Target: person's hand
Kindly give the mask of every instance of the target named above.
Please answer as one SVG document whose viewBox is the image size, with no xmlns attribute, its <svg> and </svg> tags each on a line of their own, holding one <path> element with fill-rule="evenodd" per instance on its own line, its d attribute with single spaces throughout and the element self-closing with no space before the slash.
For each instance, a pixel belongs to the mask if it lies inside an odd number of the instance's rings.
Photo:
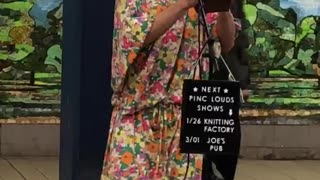
<svg viewBox="0 0 320 180">
<path fill-rule="evenodd" d="M 183 9 L 188 9 L 196 6 L 199 2 L 199 0 L 178 0 L 177 3 L 178 6 Z"/>
<path fill-rule="evenodd" d="M 246 103 L 248 100 L 250 95 L 250 91 L 247 89 L 243 89 L 242 91 L 243 97 Z"/>
</svg>

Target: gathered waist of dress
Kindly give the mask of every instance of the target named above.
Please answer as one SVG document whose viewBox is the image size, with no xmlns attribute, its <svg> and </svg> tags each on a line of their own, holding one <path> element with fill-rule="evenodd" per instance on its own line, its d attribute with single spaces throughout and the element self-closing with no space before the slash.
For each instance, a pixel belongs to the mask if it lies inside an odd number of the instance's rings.
<svg viewBox="0 0 320 180">
<path fill-rule="evenodd" d="M 180 107 L 182 104 L 182 96 L 172 95 L 165 96 L 162 98 L 150 100 L 151 99 L 141 100 L 138 103 L 137 100 L 133 100 L 132 102 L 128 103 L 129 96 L 119 96 L 115 94 L 114 94 L 112 98 L 112 104 L 113 108 L 120 109 L 122 109 L 122 113 L 127 115 L 134 114 L 137 112 L 148 109 L 157 108 L 160 106 L 167 107 L 176 106 Z"/>
</svg>

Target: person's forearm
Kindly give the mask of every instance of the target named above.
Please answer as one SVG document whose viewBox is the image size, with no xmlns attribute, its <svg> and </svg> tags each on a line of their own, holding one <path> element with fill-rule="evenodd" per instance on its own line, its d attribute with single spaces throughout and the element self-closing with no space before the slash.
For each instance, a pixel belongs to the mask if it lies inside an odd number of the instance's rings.
<svg viewBox="0 0 320 180">
<path fill-rule="evenodd" d="M 159 38 L 164 34 L 165 34 L 167 30 L 171 28 L 179 18 L 180 18 L 186 13 L 188 9 L 177 3 L 171 5 L 163 11 L 156 16 L 151 28 L 150 31 L 146 37 L 144 44 L 144 46 L 146 46 L 157 40 Z"/>
<path fill-rule="evenodd" d="M 217 21 L 217 26 L 218 36 L 221 44 L 222 50 L 223 53 L 227 53 L 231 50 L 234 45 L 235 37 L 235 26 L 232 14 L 229 12 L 220 12 Z"/>
</svg>

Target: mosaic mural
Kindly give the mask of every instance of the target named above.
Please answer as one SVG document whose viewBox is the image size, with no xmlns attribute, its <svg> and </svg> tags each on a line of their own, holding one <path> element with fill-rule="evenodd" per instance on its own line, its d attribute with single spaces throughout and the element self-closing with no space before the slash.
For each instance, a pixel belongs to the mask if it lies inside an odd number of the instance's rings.
<svg viewBox="0 0 320 180">
<path fill-rule="evenodd" d="M 311 0 L 307 1 L 301 0 L 246 0 L 245 9 L 247 19 L 245 23 L 245 27 L 250 39 L 251 45 L 249 49 L 250 63 L 252 82 L 252 91 L 253 95 L 248 106 L 249 110 L 246 114 L 250 116 L 254 113 L 260 116 L 306 116 L 304 117 L 319 115 L 320 94 L 319 85 L 319 80 L 320 74 L 318 69 L 320 65 L 317 53 L 320 49 L 320 1 L 316 0 Z"/>
<path fill-rule="evenodd" d="M 61 58 L 62 14 L 62 4 L 61 0 L 0 0 L 0 119 L 16 117 L 49 116 L 55 116 L 59 115 L 60 88 Z"/>
<path fill-rule="evenodd" d="M 243 116 L 252 117 L 297 116 L 312 117 L 320 114 L 320 96 L 319 83 L 320 71 L 318 67 L 320 60 L 317 53 L 320 49 L 320 0 L 246 0 L 244 8 L 247 18 L 245 22 L 245 29 L 249 36 L 251 45 L 248 50 L 250 58 L 250 65 L 252 80 L 251 88 L 252 94 L 250 101 L 244 108 Z M 62 8 L 62 0 L 0 0 L 0 119 L 12 119 L 24 117 L 40 117 L 59 116 L 61 65 Z"/>
</svg>

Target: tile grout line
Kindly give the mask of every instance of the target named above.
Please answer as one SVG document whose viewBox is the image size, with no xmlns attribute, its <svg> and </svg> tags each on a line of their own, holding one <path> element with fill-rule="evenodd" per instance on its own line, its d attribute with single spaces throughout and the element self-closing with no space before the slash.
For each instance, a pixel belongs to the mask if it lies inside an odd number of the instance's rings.
<svg viewBox="0 0 320 180">
<path fill-rule="evenodd" d="M 0 157 L 7 162 L 15 171 L 16 169 L 16 171 L 21 177 L 22 178 L 25 180 L 29 180 L 14 166 L 8 159 L 4 158 L 6 157 Z"/>
<path fill-rule="evenodd" d="M 48 180 L 50 180 L 50 179 L 46 174 L 45 176 L 45 172 L 44 174 L 41 170 L 42 169 L 36 168 L 39 173 Z"/>
</svg>

